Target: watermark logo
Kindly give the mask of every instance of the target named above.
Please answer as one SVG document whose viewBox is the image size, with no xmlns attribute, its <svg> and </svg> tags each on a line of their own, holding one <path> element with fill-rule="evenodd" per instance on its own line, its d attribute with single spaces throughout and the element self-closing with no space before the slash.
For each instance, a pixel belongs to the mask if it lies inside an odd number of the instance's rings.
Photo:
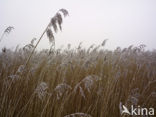
<svg viewBox="0 0 156 117">
<path fill-rule="evenodd" d="M 143 108 L 139 106 L 135 107 L 132 105 L 131 106 L 129 110 L 125 105 L 120 104 L 120 107 L 121 115 L 127 114 L 128 115 L 151 115 L 151 116 L 155 114 L 154 112 L 154 108 Z"/>
<path fill-rule="evenodd" d="M 121 115 L 126 114 L 130 115 L 130 113 L 128 109 L 127 108 L 127 107 L 123 106 L 125 105 L 122 105 L 123 109 L 121 113 Z"/>
</svg>

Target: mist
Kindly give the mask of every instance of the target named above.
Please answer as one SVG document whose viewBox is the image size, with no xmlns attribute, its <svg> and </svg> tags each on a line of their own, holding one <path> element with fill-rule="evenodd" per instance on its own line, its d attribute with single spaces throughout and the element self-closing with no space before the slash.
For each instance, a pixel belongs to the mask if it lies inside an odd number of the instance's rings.
<svg viewBox="0 0 156 117">
<path fill-rule="evenodd" d="M 56 43 L 56 47 L 66 46 L 69 43 L 74 47 L 78 46 L 78 43 L 83 42 L 83 46 L 87 47 L 93 44 L 99 45 L 104 39 L 108 39 L 107 43 L 105 48 L 110 49 L 114 49 L 119 46 L 123 48 L 127 47 L 131 45 L 138 46 L 141 44 L 145 44 L 147 47 L 147 49 L 154 49 L 156 41 L 156 32 L 155 34 L 156 26 L 156 6 L 156 0 L 117 0 L 119 1 L 111 0 L 91 0 L 93 1 L 85 0 L 78 0 L 80 1 L 68 0 L 65 1 L 61 0 L 26 0 L 16 0 L 12 1 L 6 0 L 0 0 L 0 34 L 2 34 L 6 27 L 10 26 L 14 26 L 15 29 L 8 35 L 6 35 L 0 44 L 0 48 L 5 47 L 10 48 L 14 48 L 18 45 L 23 46 L 29 43 L 34 37 L 38 39 L 46 27 L 49 21 L 53 16 L 60 8 L 66 8 L 69 12 L 69 17 L 64 20 L 63 25 L 63 30 L 55 35 Z M 43 41 L 39 45 L 38 49 L 49 49 L 50 45 L 45 34 Z"/>
</svg>

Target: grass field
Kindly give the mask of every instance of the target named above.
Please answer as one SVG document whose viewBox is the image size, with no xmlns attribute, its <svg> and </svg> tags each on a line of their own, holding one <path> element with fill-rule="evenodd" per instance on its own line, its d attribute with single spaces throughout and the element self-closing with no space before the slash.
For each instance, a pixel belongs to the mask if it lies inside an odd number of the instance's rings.
<svg viewBox="0 0 156 117">
<path fill-rule="evenodd" d="M 143 109 L 143 113 L 141 108 L 153 108 L 153 116 L 156 108 L 156 50 L 150 51 L 145 50 L 145 45 L 141 45 L 137 47 L 130 46 L 127 48 L 122 49 L 119 47 L 112 51 L 105 49 L 105 44 L 107 40 L 105 40 L 99 45 L 92 45 L 87 49 L 82 47 L 81 42 L 77 48 L 72 49 L 70 43 L 65 49 L 55 49 L 55 40 L 54 33 L 58 33 L 58 30 L 62 30 L 63 17 L 68 16 L 68 11 L 64 9 L 60 9 L 50 21 L 37 42 L 34 46 L 34 38 L 31 43 L 21 48 L 18 47 L 14 50 L 3 48 L 0 54 L 0 117 L 112 117 L 129 116 L 122 113 L 125 107 L 129 109 L 133 105 L 137 110 L 137 114 L 142 112 L 141 117 L 148 117 L 150 110 Z M 52 44 L 51 48 L 40 51 L 35 50 L 39 43 L 45 33 L 47 33 L 49 40 Z M 0 41 L 2 40 L 5 34 L 9 34 L 14 27 L 9 26 L 2 35 Z"/>
<path fill-rule="evenodd" d="M 104 45 L 92 46 L 85 50 L 80 43 L 79 48 L 71 49 L 69 45 L 66 49 L 51 49 L 50 53 L 49 50 L 35 51 L 27 66 L 24 65 L 32 50 L 32 47 L 22 48 L 18 48 L 18 46 L 14 52 L 8 49 L 4 49 L 0 54 L 0 117 L 71 117 L 120 117 L 120 104 L 122 103 L 128 107 L 131 105 L 145 107 L 151 107 L 156 108 L 156 51 L 144 51 L 144 45 L 137 47 L 130 46 L 130 47 L 123 49 L 118 47 L 115 51 L 111 51 L 104 49 Z"/>
</svg>

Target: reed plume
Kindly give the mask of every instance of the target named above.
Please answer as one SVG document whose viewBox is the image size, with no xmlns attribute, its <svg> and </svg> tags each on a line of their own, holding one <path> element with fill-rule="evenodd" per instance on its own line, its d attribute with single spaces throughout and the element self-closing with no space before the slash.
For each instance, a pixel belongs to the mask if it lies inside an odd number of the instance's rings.
<svg viewBox="0 0 156 117">
<path fill-rule="evenodd" d="M 1 36 L 0 41 L 0 43 L 3 38 L 5 34 L 9 34 L 14 28 L 15 27 L 10 26 L 6 28 Z"/>
<path fill-rule="evenodd" d="M 43 32 L 35 46 L 32 51 L 25 64 L 26 67 L 29 62 L 36 48 L 41 40 L 45 33 L 47 33 L 48 39 L 49 37 L 49 42 L 52 43 L 52 41 L 55 47 L 55 42 L 54 38 L 55 40 L 54 36 L 54 32 L 57 33 L 58 29 L 58 25 L 61 31 L 62 30 L 62 26 L 61 26 L 63 22 L 63 20 L 62 16 L 63 14 L 64 17 L 68 16 L 69 13 L 68 12 L 66 9 L 61 9 L 54 15 L 56 16 L 52 17 L 50 22 L 47 26 L 45 30 Z M 54 31 L 53 33 L 52 29 L 53 27 Z M 61 16 L 61 12 L 62 14 Z"/>
</svg>

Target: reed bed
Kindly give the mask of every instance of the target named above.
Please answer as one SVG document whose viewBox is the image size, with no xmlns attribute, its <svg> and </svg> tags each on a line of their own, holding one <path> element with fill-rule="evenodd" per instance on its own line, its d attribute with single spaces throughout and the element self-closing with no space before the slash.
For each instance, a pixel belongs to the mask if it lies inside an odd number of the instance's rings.
<svg viewBox="0 0 156 117">
<path fill-rule="evenodd" d="M 7 49 L 0 52 L 0 117 L 120 117 L 120 110 L 119 106 L 121 103 L 127 106 L 134 105 L 139 105 L 145 107 L 152 107 L 156 109 L 156 51 L 146 51 L 143 44 L 138 47 L 131 46 L 127 48 L 123 49 L 119 47 L 112 51 L 103 48 L 105 41 L 100 45 L 91 47 L 87 49 L 83 48 L 80 43 L 79 48 L 73 49 L 69 46 L 64 49 L 53 49 L 49 50 L 35 51 L 26 66 L 24 65 L 32 51 L 33 47 L 18 48 L 14 51 Z"/>
</svg>

